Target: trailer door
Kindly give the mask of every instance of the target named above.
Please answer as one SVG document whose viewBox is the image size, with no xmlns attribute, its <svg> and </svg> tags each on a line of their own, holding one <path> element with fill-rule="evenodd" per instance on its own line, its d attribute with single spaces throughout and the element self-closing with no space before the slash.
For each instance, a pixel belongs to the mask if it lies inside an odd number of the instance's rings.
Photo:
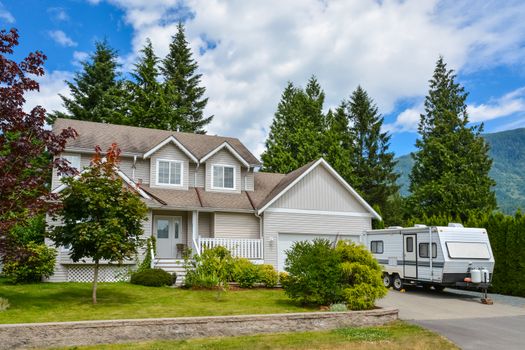
<svg viewBox="0 0 525 350">
<path fill-rule="evenodd" d="M 403 268 L 404 274 L 404 278 L 410 278 L 417 279 L 417 256 L 416 252 L 417 242 L 417 235 L 413 234 L 404 234 L 404 255 L 403 253 L 404 260 Z"/>
</svg>

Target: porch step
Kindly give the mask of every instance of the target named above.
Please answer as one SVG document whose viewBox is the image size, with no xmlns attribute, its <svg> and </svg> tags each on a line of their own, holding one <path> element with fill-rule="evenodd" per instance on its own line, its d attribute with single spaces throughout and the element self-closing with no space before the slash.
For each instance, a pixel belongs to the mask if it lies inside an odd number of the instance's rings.
<svg viewBox="0 0 525 350">
<path fill-rule="evenodd" d="M 154 267 L 162 269 L 170 273 L 177 273 L 177 278 L 176 285 L 180 285 L 183 283 L 186 273 L 183 265 L 183 261 L 179 259 L 154 259 Z"/>
</svg>

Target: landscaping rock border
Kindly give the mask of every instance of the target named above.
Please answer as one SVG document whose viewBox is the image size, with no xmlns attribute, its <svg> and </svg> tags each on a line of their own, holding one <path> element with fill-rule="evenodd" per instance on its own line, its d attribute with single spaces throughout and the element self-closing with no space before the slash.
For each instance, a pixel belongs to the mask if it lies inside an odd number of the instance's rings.
<svg viewBox="0 0 525 350">
<path fill-rule="evenodd" d="M 0 349 L 17 349 L 88 345 L 111 343 L 121 343 L 143 341 L 159 339 L 182 339 L 227 336 L 237 336 L 267 333 L 328 330 L 346 327 L 381 325 L 398 319 L 398 310 L 393 308 L 385 308 L 362 311 L 332 312 L 319 312 L 275 314 L 198 317 L 162 318 L 69 322 L 16 324 L 8 324 L 0 325 Z"/>
</svg>

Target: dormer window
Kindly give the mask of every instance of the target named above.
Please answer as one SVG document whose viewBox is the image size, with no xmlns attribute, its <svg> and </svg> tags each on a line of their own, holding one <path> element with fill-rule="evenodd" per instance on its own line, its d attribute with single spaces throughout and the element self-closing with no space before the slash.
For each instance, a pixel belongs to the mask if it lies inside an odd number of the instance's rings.
<svg viewBox="0 0 525 350">
<path fill-rule="evenodd" d="M 235 190 L 235 167 L 227 165 L 212 165 L 212 189 L 224 189 Z"/>
<path fill-rule="evenodd" d="M 80 155 L 62 155 L 59 157 L 68 161 L 70 167 L 75 169 L 80 172 L 81 170 L 81 159 Z M 65 176 L 62 174 L 58 176 L 60 177 L 58 178 L 62 178 Z"/>
<path fill-rule="evenodd" d="M 181 161 L 165 160 L 157 160 L 157 185 L 174 186 L 182 186 L 183 169 L 183 165 Z"/>
</svg>

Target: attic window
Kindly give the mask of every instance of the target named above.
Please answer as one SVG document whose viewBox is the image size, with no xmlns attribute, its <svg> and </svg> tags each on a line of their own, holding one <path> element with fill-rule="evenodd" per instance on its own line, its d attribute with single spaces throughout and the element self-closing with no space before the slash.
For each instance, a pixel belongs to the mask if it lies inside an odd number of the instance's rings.
<svg viewBox="0 0 525 350">
<path fill-rule="evenodd" d="M 157 185 L 178 186 L 182 186 L 182 162 L 178 161 L 162 160 L 157 160 Z"/>
<path fill-rule="evenodd" d="M 81 170 L 81 159 L 80 155 L 61 155 L 60 158 L 61 158 L 68 161 L 70 167 L 75 169 L 79 171 Z M 61 178 L 65 175 L 59 175 L 59 178 Z"/>
<path fill-rule="evenodd" d="M 212 188 L 217 189 L 235 189 L 235 166 L 219 165 L 213 165 L 212 168 Z"/>
</svg>

